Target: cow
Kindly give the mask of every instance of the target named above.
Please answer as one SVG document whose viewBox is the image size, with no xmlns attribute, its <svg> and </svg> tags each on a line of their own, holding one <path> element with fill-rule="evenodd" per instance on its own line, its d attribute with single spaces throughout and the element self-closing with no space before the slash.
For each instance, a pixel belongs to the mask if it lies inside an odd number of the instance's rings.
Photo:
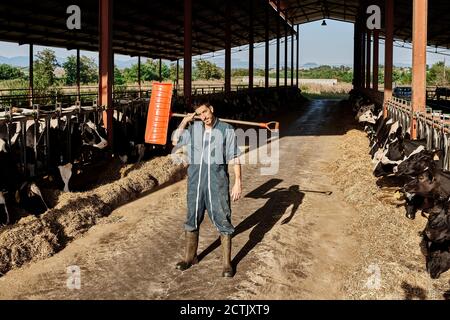
<svg viewBox="0 0 450 320">
<path fill-rule="evenodd" d="M 397 166 L 393 169 L 395 176 L 402 176 L 415 177 L 423 172 L 428 169 L 434 170 L 443 168 L 443 150 L 421 150 L 421 151 L 411 155 Z"/>
<path fill-rule="evenodd" d="M 426 259 L 426 269 L 432 279 L 439 279 L 440 275 L 450 269 L 450 242 L 437 243 L 429 240 L 426 235 L 423 235 L 422 240 L 420 245 L 422 253 Z"/>
<path fill-rule="evenodd" d="M 409 182 L 405 184 L 403 188 L 405 192 L 425 196 L 429 196 L 433 195 L 438 198 L 443 199 L 448 199 L 450 196 L 450 173 L 448 173 L 438 169 L 432 170 L 427 168 L 425 171 L 419 174 L 416 178 Z"/>
<path fill-rule="evenodd" d="M 373 159 L 378 161 L 374 169 L 373 173 L 375 177 L 385 176 L 393 173 L 398 170 L 396 169 L 400 164 L 409 159 L 409 157 L 413 156 L 425 150 L 426 140 L 415 140 L 403 139 L 397 131 L 396 137 L 394 141 L 387 144 L 385 148 L 383 153 L 380 153 Z"/>
</svg>

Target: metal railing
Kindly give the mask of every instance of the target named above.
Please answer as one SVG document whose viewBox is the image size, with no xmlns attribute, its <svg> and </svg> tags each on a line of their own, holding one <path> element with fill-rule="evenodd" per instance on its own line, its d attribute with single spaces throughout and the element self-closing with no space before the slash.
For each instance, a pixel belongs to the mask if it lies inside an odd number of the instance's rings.
<svg viewBox="0 0 450 320">
<path fill-rule="evenodd" d="M 416 112 L 413 114 L 410 101 L 405 100 L 393 97 L 387 101 L 387 105 L 388 115 L 395 121 L 399 121 L 402 128 L 403 133 L 409 132 L 411 125 L 411 120 L 414 119 L 417 121 L 417 139 L 426 139 L 426 147 L 428 150 L 437 149 L 442 150 L 444 154 L 443 170 L 450 170 L 450 114 L 446 114 L 428 107 L 427 107 L 425 112 Z"/>
</svg>

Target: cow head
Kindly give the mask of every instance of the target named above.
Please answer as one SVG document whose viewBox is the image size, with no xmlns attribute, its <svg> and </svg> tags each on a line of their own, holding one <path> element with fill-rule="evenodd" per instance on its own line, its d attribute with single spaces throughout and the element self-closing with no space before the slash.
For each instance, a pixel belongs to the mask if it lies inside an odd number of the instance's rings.
<svg viewBox="0 0 450 320">
<path fill-rule="evenodd" d="M 108 144 L 107 140 L 99 133 L 99 128 L 91 121 L 87 121 L 89 122 L 84 123 L 82 129 L 82 135 L 83 143 L 94 147 L 100 149 L 104 149 Z"/>
<path fill-rule="evenodd" d="M 443 154 L 442 150 L 433 150 L 431 151 L 423 150 L 418 153 L 412 155 L 398 165 L 394 170 L 395 175 L 400 176 L 407 176 L 416 177 L 421 173 L 428 169 L 432 169 L 438 167 L 437 162 L 441 160 Z"/>
<path fill-rule="evenodd" d="M 418 175 L 415 179 L 407 183 L 404 187 L 404 191 L 408 193 L 424 195 L 429 195 L 438 185 L 438 184 L 431 171 L 428 169 Z"/>
</svg>

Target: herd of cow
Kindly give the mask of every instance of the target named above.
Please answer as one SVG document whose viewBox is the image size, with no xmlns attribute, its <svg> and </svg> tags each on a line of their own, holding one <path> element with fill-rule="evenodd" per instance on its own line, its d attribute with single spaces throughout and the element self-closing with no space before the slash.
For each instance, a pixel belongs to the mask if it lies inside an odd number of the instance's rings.
<svg viewBox="0 0 450 320">
<path fill-rule="evenodd" d="M 415 219 L 416 214 L 419 210 L 428 220 L 424 229 L 421 234 L 422 238 L 420 245 L 421 251 L 426 259 L 426 268 L 432 279 L 437 278 L 450 267 L 450 172 L 443 170 L 444 151 L 439 149 L 429 150 L 425 149 L 427 144 L 425 140 L 410 140 L 410 128 L 402 128 L 400 123 L 387 116 L 383 118 L 383 112 L 381 106 L 375 104 L 356 92 L 351 92 L 350 101 L 356 114 L 355 119 L 362 124 L 370 140 L 370 152 L 374 168 L 373 173 L 375 177 L 395 177 L 405 200 L 406 218 Z"/>
<path fill-rule="evenodd" d="M 41 109 L 39 116 L 36 109 L 14 109 L 1 112 L 0 117 L 0 224 L 7 224 L 13 222 L 23 213 L 39 215 L 49 208 L 41 190 L 41 186 L 68 191 L 75 191 L 82 190 L 82 184 L 89 180 L 89 176 L 95 174 L 90 168 L 111 158 L 112 153 L 117 156 L 125 163 L 141 161 L 146 150 L 144 142 L 144 136 L 146 120 L 146 110 L 128 105 L 115 111 L 113 121 L 113 148 L 108 146 L 106 129 L 103 127 L 102 112 L 92 108 L 71 107 L 47 113 Z"/>
</svg>

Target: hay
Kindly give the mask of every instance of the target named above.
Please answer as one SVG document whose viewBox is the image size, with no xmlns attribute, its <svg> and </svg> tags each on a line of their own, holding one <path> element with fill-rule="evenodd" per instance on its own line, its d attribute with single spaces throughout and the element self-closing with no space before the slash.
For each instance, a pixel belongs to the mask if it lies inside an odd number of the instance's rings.
<svg viewBox="0 0 450 320">
<path fill-rule="evenodd" d="M 448 281 L 450 273 L 443 274 L 439 280 L 431 280 L 425 269 L 425 260 L 420 251 L 419 245 L 420 241 L 419 233 L 425 226 L 426 220 L 418 214 L 416 220 L 412 221 L 405 218 L 405 210 L 392 187 L 384 189 L 377 186 L 377 180 L 372 174 L 372 166 L 368 152 L 368 139 L 362 131 L 352 129 L 343 136 L 340 148 L 341 159 L 335 162 L 330 169 L 334 181 L 344 195 L 345 200 L 349 203 L 360 213 L 351 226 L 349 231 L 359 242 L 358 260 L 354 265 L 344 283 L 343 288 L 350 299 L 442 299 L 445 291 L 449 289 Z M 373 282 L 378 271 L 380 276 L 377 281 Z"/>
<path fill-rule="evenodd" d="M 128 202 L 133 200 L 160 185 L 177 181 L 183 178 L 186 173 L 186 165 L 182 163 L 174 163 L 170 156 L 156 158 L 149 161 L 133 165 L 119 166 L 114 162 L 99 181 L 105 182 L 113 177 L 121 179 L 98 186 L 92 190 L 84 192 L 68 193 L 56 192 L 53 200 L 56 205 L 38 218 L 34 217 L 23 218 L 16 224 L 0 230 L 0 274 L 3 274 L 13 268 L 19 267 L 28 262 L 44 259 L 53 255 L 62 249 L 69 242 L 79 237 L 98 222 L 100 218 L 107 216 L 116 208 Z"/>
</svg>

